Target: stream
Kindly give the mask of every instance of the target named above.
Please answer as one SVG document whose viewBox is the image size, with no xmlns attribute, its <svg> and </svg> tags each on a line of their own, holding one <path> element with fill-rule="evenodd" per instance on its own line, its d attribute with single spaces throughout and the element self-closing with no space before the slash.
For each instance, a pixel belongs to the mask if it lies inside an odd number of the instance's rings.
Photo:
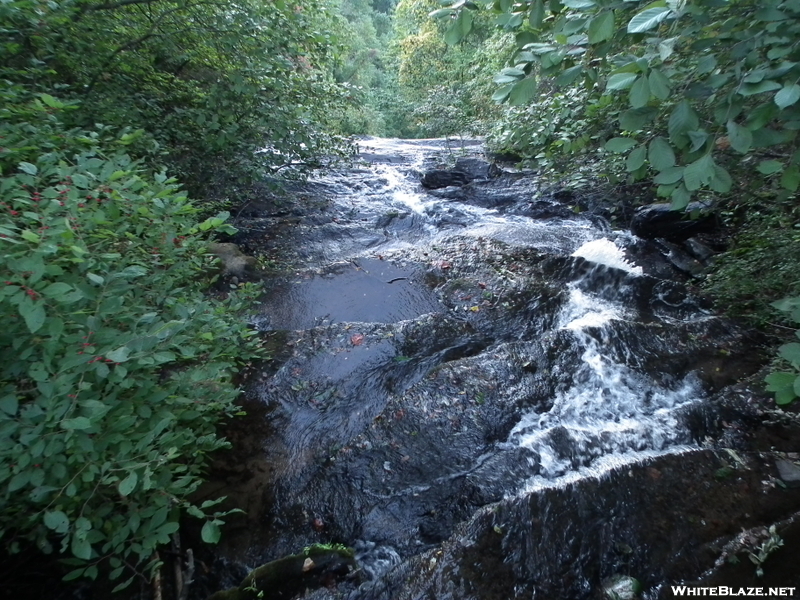
<svg viewBox="0 0 800 600">
<path fill-rule="evenodd" d="M 212 590 L 236 586 L 249 569 L 317 544 L 338 543 L 354 548 L 358 570 L 343 579 L 324 579 L 304 597 L 333 600 L 603 598 L 610 578 L 629 575 L 642 582 L 644 598 L 667 597 L 668 584 L 696 579 L 713 567 L 723 545 L 744 528 L 758 526 L 782 514 L 754 454 L 721 451 L 714 443 L 728 423 L 721 398 L 744 403 L 746 394 L 729 386 L 754 369 L 749 333 L 716 316 L 706 301 L 691 292 L 690 277 L 669 261 L 667 246 L 609 226 L 607 208 L 542 195 L 534 174 L 486 167 L 477 140 L 450 149 L 443 140 L 384 140 L 360 140 L 360 162 L 351 169 L 320 175 L 289 190 L 298 204 L 265 199 L 245 205 L 238 215 L 239 243 L 246 252 L 265 254 L 286 267 L 265 280 L 265 293 L 252 322 L 276 346 L 273 360 L 248 377 L 248 422 L 259 437 L 213 492 L 226 494 L 248 514 L 232 521 L 218 555 Z M 459 159 L 472 180 L 432 189 L 419 185 L 423 174 Z M 718 476 L 726 467 L 736 472 L 734 478 Z"/>
</svg>

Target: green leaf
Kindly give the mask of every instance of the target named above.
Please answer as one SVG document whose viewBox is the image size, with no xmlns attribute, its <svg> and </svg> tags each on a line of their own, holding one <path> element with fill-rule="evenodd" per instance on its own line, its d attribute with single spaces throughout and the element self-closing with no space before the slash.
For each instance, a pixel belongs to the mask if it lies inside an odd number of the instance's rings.
<svg viewBox="0 0 800 600">
<path fill-rule="evenodd" d="M 686 132 L 689 138 L 691 143 L 690 152 L 694 152 L 699 150 L 705 145 L 709 138 L 709 134 L 704 130 L 700 130 L 696 131 L 692 131 Z"/>
<path fill-rule="evenodd" d="M 590 44 L 594 44 L 602 42 L 611 38 L 614 33 L 614 13 L 612 9 L 601 13 L 590 21 L 588 31 L 588 40 Z"/>
<path fill-rule="evenodd" d="M 696 72 L 700 75 L 710 73 L 715 69 L 717 65 L 717 61 L 715 56 L 711 54 L 708 54 L 703 56 L 698 60 L 696 68 Z"/>
<path fill-rule="evenodd" d="M 620 128 L 624 131 L 637 131 L 643 129 L 645 125 L 653 119 L 657 113 L 656 109 L 652 107 L 645 107 L 643 108 L 626 110 L 620 115 L 619 120 Z"/>
<path fill-rule="evenodd" d="M 44 515 L 44 522 L 45 526 L 59 534 L 63 534 L 67 532 L 69 528 L 69 519 L 64 512 L 57 510 L 55 511 L 47 511 Z"/>
<path fill-rule="evenodd" d="M 112 589 L 112 594 L 114 594 L 119 591 L 121 591 L 128 587 L 134 580 L 137 576 L 135 575 L 133 576 L 127 580 L 119 584 Z"/>
<path fill-rule="evenodd" d="M 709 183 L 709 187 L 714 191 L 720 193 L 725 193 L 729 192 L 733 184 L 733 180 L 727 170 L 718 165 L 714 165 L 714 175 Z"/>
<path fill-rule="evenodd" d="M 643 76 L 637 79 L 632 86 L 630 91 L 629 98 L 630 103 L 633 108 L 641 108 L 647 105 L 650 99 L 651 94 L 649 84 L 647 77 Z"/>
<path fill-rule="evenodd" d="M 626 171 L 631 172 L 635 171 L 641 167 L 645 163 L 647 152 L 645 145 L 640 145 L 630 153 L 626 159 Z"/>
<path fill-rule="evenodd" d="M 583 70 L 583 65 L 577 65 L 570 68 L 566 69 L 557 77 L 555 81 L 556 85 L 564 87 L 570 85 L 582 74 Z"/>
<path fill-rule="evenodd" d="M 88 273 L 87 274 L 87 278 L 93 283 L 97 285 L 103 285 L 105 280 L 102 276 L 90 272 Z"/>
<path fill-rule="evenodd" d="M 773 22 L 785 20 L 789 17 L 787 14 L 773 7 L 766 7 L 755 12 L 755 17 L 758 21 L 767 22 Z"/>
<path fill-rule="evenodd" d="M 25 297 L 19 306 L 19 313 L 23 318 L 30 333 L 36 333 L 42 326 L 46 319 L 46 314 L 43 301 L 30 301 Z"/>
<path fill-rule="evenodd" d="M 122 346 L 106 354 L 106 358 L 107 358 L 114 362 L 121 363 L 127 361 L 129 357 L 130 351 L 129 346 Z"/>
<path fill-rule="evenodd" d="M 727 127 L 728 137 L 732 148 L 743 154 L 747 153 L 751 149 L 753 141 L 753 136 L 751 132 L 748 128 L 739 125 L 732 120 L 727 121 Z"/>
<path fill-rule="evenodd" d="M 608 80 L 606 86 L 606 90 L 622 90 L 631 87 L 636 80 L 638 75 L 634 73 L 616 73 L 618 74 L 611 75 Z"/>
<path fill-rule="evenodd" d="M 447 16 L 451 16 L 456 13 L 456 10 L 452 8 L 442 8 L 433 11 L 428 14 L 428 17 L 435 19 Z"/>
<path fill-rule="evenodd" d="M 682 179 L 683 175 L 684 167 L 680 166 L 674 166 L 666 169 L 654 177 L 654 183 L 661 185 L 668 185 L 676 183 Z"/>
<path fill-rule="evenodd" d="M 533 77 L 528 77 L 514 84 L 509 94 L 509 104 L 512 106 L 519 106 L 528 104 L 535 95 L 538 88 L 537 80 Z"/>
<path fill-rule="evenodd" d="M 81 568 L 68 572 L 61 580 L 67 582 L 72 581 L 79 578 L 83 576 L 85 572 L 85 568 Z"/>
<path fill-rule="evenodd" d="M 18 473 L 12 477 L 8 484 L 8 491 L 13 492 L 23 488 L 30 482 L 31 473 L 29 470 L 25 470 Z"/>
<path fill-rule="evenodd" d="M 77 532 L 72 536 L 71 547 L 72 554 L 76 557 L 85 560 L 91 559 L 92 553 L 91 544 L 86 539 L 85 534 L 79 535 Z"/>
<path fill-rule="evenodd" d="M 794 390 L 794 384 L 797 377 L 796 373 L 782 372 L 773 372 L 765 377 L 765 382 L 768 384 L 766 390 L 772 392 L 776 392 L 776 402 L 779 404 L 787 404 L 791 402 L 797 397 Z"/>
<path fill-rule="evenodd" d="M 131 471 L 126 478 L 119 482 L 118 489 L 120 494 L 124 497 L 129 495 L 135 488 L 138 482 L 138 476 L 135 471 Z"/>
<path fill-rule="evenodd" d="M 498 103 L 501 103 L 507 99 L 511 91 L 515 84 L 508 84 L 496 90 L 492 96 L 492 100 Z"/>
<path fill-rule="evenodd" d="M 28 162 L 20 162 L 18 166 L 19 170 L 34 176 L 38 174 L 38 169 L 35 165 Z"/>
<path fill-rule="evenodd" d="M 45 296 L 52 298 L 57 299 L 74 289 L 71 285 L 61 282 L 56 282 L 49 285 L 43 289 L 41 293 Z"/>
<path fill-rule="evenodd" d="M 668 124 L 668 130 L 671 138 L 687 133 L 688 131 L 697 130 L 699 125 L 699 118 L 697 114 L 691 106 L 686 100 L 682 100 L 675 108 L 670 116 Z"/>
<path fill-rule="evenodd" d="M 115 181 L 129 175 L 130 171 L 117 170 L 112 173 L 108 178 L 109 183 L 110 182 Z"/>
<path fill-rule="evenodd" d="M 633 17 L 628 24 L 627 29 L 628 33 L 644 33 L 656 27 L 668 17 L 672 10 L 667 7 L 655 7 L 646 9 Z"/>
<path fill-rule="evenodd" d="M 692 191 L 699 189 L 702 185 L 710 182 L 714 174 L 714 161 L 710 154 L 705 154 L 702 157 L 685 167 L 683 178 L 687 190 Z"/>
<path fill-rule="evenodd" d="M 27 230 L 22 230 L 20 234 L 23 239 L 32 243 L 36 244 L 40 243 L 41 237 L 31 231 L 26 229 Z"/>
<path fill-rule="evenodd" d="M 16 395 L 12 394 L 4 397 L 0 399 L 0 410 L 8 415 L 12 416 L 16 416 L 17 411 L 19 407 L 19 401 Z"/>
<path fill-rule="evenodd" d="M 737 88 L 738 93 L 743 96 L 749 96 L 758 94 L 779 89 L 781 89 L 781 84 L 776 81 L 766 79 L 757 83 L 744 83 Z"/>
<path fill-rule="evenodd" d="M 221 534 L 219 527 L 217 524 L 211 521 L 207 521 L 203 526 L 201 532 L 201 537 L 204 542 L 211 544 L 215 544 L 219 541 Z"/>
<path fill-rule="evenodd" d="M 779 349 L 779 356 L 792 364 L 796 368 L 800 368 L 800 343 L 794 343 L 784 344 Z"/>
<path fill-rule="evenodd" d="M 760 162 L 757 168 L 758 172 L 759 172 L 765 175 L 770 175 L 779 172 L 783 171 L 784 167 L 783 163 L 779 161 L 775 160 L 766 160 L 761 162 Z"/>
<path fill-rule="evenodd" d="M 674 53 L 674 47 L 676 42 L 680 38 L 674 37 L 659 42 L 658 47 L 659 56 L 663 62 L 667 61 L 670 56 Z"/>
<path fill-rule="evenodd" d="M 454 45 L 460 42 L 472 29 L 473 19 L 472 12 L 468 10 L 461 10 L 456 18 L 446 32 L 444 37 L 445 41 L 448 45 Z"/>
<path fill-rule="evenodd" d="M 82 417 L 78 417 L 67 419 L 62 420 L 60 424 L 61 428 L 67 430 L 85 430 L 91 428 L 91 422 L 88 418 L 80 416 Z"/>
<path fill-rule="evenodd" d="M 691 199 L 691 192 L 687 190 L 684 184 L 680 184 L 671 194 L 671 209 L 676 211 L 683 210 L 687 207 Z"/>
<path fill-rule="evenodd" d="M 800 170 L 797 165 L 792 165 L 784 171 L 781 180 L 781 186 L 786 189 L 792 192 L 796 192 L 800 184 Z"/>
<path fill-rule="evenodd" d="M 669 97 L 671 90 L 670 80 L 662 73 L 657 69 L 652 69 L 648 77 L 649 85 L 651 94 L 660 100 L 665 100 Z"/>
<path fill-rule="evenodd" d="M 626 152 L 638 144 L 633 138 L 616 137 L 609 140 L 604 146 L 606 150 L 617 153 Z"/>
<path fill-rule="evenodd" d="M 663 171 L 674 166 L 676 162 L 676 158 L 673 149 L 667 140 L 660 136 L 656 136 L 650 143 L 648 149 L 648 160 L 651 166 L 658 171 Z"/>
<path fill-rule="evenodd" d="M 774 98 L 774 102 L 779 108 L 783 109 L 796 103 L 800 98 L 800 86 L 796 83 L 791 85 L 785 85 L 781 90 L 777 92 Z"/>
<path fill-rule="evenodd" d="M 562 2 L 563 6 L 579 10 L 589 8 L 596 6 L 596 2 L 592 0 L 563 0 Z"/>
<path fill-rule="evenodd" d="M 56 109 L 64 108 L 65 104 L 56 99 L 52 96 L 48 94 L 39 94 L 40 98 L 44 104 L 52 108 L 58 108 Z"/>
<path fill-rule="evenodd" d="M 529 15 L 529 23 L 532 29 L 538 29 L 542 26 L 545 14 L 543 0 L 534 0 L 531 5 Z"/>
</svg>

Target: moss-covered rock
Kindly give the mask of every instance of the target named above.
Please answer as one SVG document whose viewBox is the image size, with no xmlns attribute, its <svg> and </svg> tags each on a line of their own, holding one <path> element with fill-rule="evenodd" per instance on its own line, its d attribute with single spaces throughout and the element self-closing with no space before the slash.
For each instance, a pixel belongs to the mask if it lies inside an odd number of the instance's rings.
<svg viewBox="0 0 800 600">
<path fill-rule="evenodd" d="M 356 565 L 352 549 L 338 545 L 315 545 L 307 548 L 304 552 L 279 559 L 265 564 L 253 570 L 238 587 L 216 592 L 207 600 L 288 600 L 304 590 L 323 586 L 354 571 Z"/>
</svg>

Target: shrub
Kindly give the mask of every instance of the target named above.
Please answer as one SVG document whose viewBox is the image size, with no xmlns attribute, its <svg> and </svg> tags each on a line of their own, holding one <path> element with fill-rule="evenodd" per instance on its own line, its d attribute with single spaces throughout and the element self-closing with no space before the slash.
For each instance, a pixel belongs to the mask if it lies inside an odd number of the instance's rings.
<svg viewBox="0 0 800 600">
<path fill-rule="evenodd" d="M 0 367 L 0 533 L 13 552 L 23 541 L 35 543 L 43 552 L 71 553 L 68 563 L 78 567 L 66 577 L 95 577 L 108 566 L 112 580 L 141 568 L 159 545 L 169 542 L 182 511 L 206 520 L 202 538 L 214 543 L 219 536 L 220 513 L 210 513 L 215 501 L 194 507 L 187 498 L 198 487 L 207 454 L 227 444 L 215 434 L 215 422 L 235 411 L 236 388 L 231 381 L 238 361 L 258 347 L 253 334 L 236 315 L 248 294 L 215 300 L 204 295 L 210 258 L 205 253 L 205 234 L 225 227 L 223 214 L 196 224 L 196 211 L 173 179 L 145 171 L 123 151 L 135 135 L 110 136 L 107 131 L 64 131 L 57 117 L 64 104 L 47 95 L 22 100 L 22 92 L 5 89 L 4 95 L 17 101 L 3 110 L 0 192 L 0 251 L 5 268 L 0 283 L 0 306 L 6 318 L 0 337 L 4 361 Z"/>
</svg>

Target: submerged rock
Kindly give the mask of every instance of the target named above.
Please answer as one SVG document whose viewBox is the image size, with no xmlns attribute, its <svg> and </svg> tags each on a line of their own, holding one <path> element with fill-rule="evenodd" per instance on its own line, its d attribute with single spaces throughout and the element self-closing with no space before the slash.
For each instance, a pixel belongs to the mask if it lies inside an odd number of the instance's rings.
<svg viewBox="0 0 800 600">
<path fill-rule="evenodd" d="M 642 589 L 640 582 L 633 577 L 625 575 L 615 575 L 603 581 L 602 586 L 604 597 L 608 600 L 635 600 L 640 597 Z"/>
<path fill-rule="evenodd" d="M 454 186 L 462 186 L 476 180 L 489 180 L 499 175 L 501 171 L 496 165 L 477 158 L 462 158 L 457 160 L 455 167 L 451 169 L 436 169 L 428 171 L 422 176 L 421 185 L 428 189 L 436 189 Z"/>
</svg>

